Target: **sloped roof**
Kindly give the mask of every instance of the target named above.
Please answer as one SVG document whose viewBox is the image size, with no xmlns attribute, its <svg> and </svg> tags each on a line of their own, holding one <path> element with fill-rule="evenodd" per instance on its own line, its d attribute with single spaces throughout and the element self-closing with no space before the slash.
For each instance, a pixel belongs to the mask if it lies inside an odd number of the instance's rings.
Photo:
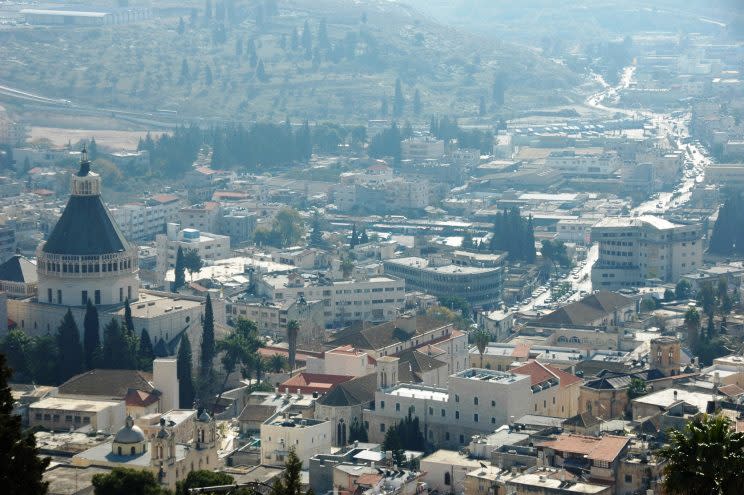
<svg viewBox="0 0 744 495">
<path fill-rule="evenodd" d="M 354 376 L 346 375 L 339 375 L 312 373 L 302 372 L 289 378 L 279 386 L 280 390 L 288 389 L 292 392 L 299 388 L 304 392 L 325 392 L 331 389 L 334 385 L 351 380 Z"/>
<path fill-rule="evenodd" d="M 0 265 L 0 280 L 12 282 L 17 282 L 30 284 L 37 283 L 38 279 L 37 276 L 36 265 L 21 255 L 15 255 Z"/>
<path fill-rule="evenodd" d="M 59 394 L 99 396 L 125 398 L 130 389 L 151 393 L 156 389 L 151 383 L 152 379 L 152 374 L 134 370 L 119 370 L 95 369 L 76 375 L 58 387 Z"/>
<path fill-rule="evenodd" d="M 744 389 L 735 384 L 731 384 L 723 386 L 717 388 L 719 392 L 729 397 L 737 397 L 740 395 L 744 394 Z"/>
<path fill-rule="evenodd" d="M 403 382 L 416 383 L 423 381 L 421 374 L 447 365 L 446 363 L 417 350 L 407 350 L 398 355 L 399 359 L 398 370 L 399 381 Z"/>
<path fill-rule="evenodd" d="M 72 195 L 69 199 L 66 207 L 43 247 L 45 253 L 76 255 L 100 255 L 125 251 L 129 246 L 128 242 L 99 196 L 78 196 Z"/>
<path fill-rule="evenodd" d="M 140 390 L 130 389 L 127 393 L 125 397 L 125 401 L 128 406 L 134 406 L 145 407 L 151 405 L 159 400 L 159 394 L 155 393 L 151 393 L 145 392 Z"/>
<path fill-rule="evenodd" d="M 563 423 L 564 427 L 565 425 L 585 428 L 593 426 L 603 422 L 599 419 L 587 412 L 583 412 L 567 419 Z"/>
<path fill-rule="evenodd" d="M 316 403 L 327 406 L 344 407 L 368 403 L 374 401 L 374 394 L 377 387 L 377 377 L 376 373 L 371 373 L 336 385 L 326 394 L 316 401 Z"/>
<path fill-rule="evenodd" d="M 274 414 L 276 413 L 276 407 L 272 405 L 254 404 L 246 404 L 246 405 L 241 412 L 238 420 L 242 422 L 263 422 Z"/>
<path fill-rule="evenodd" d="M 565 387 L 574 383 L 581 381 L 581 378 L 562 370 L 557 367 L 548 364 L 544 364 L 537 361 L 532 361 L 510 370 L 510 371 L 517 374 L 528 375 L 531 377 L 531 385 L 537 385 L 545 382 L 553 378 L 559 380 L 561 387 Z"/>
<path fill-rule="evenodd" d="M 601 437 L 597 437 L 564 433 L 560 435 L 554 440 L 541 443 L 536 446 L 541 447 L 548 447 L 557 451 L 574 453 L 584 455 L 591 460 L 610 462 L 615 460 L 630 441 L 630 437 L 625 436 L 605 435 Z"/>
<path fill-rule="evenodd" d="M 415 322 L 415 331 L 409 331 L 399 327 L 396 321 L 392 321 L 372 326 L 361 323 L 356 323 L 336 334 L 326 345 L 333 347 L 337 347 L 345 345 L 350 345 L 358 349 L 372 350 L 382 348 L 397 343 L 405 342 L 416 336 L 434 329 L 446 326 L 447 324 L 429 317 L 417 316 Z"/>
<path fill-rule="evenodd" d="M 536 325 L 546 324 L 553 325 L 586 325 L 596 320 L 604 317 L 612 313 L 615 309 L 627 306 L 633 303 L 632 299 L 616 293 L 607 291 L 602 291 L 588 296 L 581 300 L 562 307 L 546 315 L 535 321 Z"/>
</svg>

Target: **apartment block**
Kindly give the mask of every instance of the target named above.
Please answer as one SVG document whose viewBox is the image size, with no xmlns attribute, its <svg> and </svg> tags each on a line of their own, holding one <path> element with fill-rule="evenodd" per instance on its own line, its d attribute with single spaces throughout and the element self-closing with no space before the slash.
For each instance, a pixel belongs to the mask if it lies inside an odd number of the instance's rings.
<svg viewBox="0 0 744 495">
<path fill-rule="evenodd" d="M 700 224 L 681 225 L 651 216 L 605 218 L 592 227 L 591 235 L 592 241 L 599 243 L 599 257 L 592 269 L 592 287 L 609 290 L 646 285 L 651 279 L 675 283 L 685 274 L 696 270 L 701 267 L 704 247 L 702 240 L 704 232 Z"/>
</svg>

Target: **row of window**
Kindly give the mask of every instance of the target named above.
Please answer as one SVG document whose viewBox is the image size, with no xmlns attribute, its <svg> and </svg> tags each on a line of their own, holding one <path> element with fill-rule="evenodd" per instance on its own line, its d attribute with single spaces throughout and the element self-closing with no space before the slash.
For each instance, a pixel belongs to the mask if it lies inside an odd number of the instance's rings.
<svg viewBox="0 0 744 495">
<path fill-rule="evenodd" d="M 97 263 L 70 263 L 64 262 L 62 263 L 46 261 L 46 265 L 47 271 L 61 273 L 88 273 L 111 272 L 130 270 L 132 266 L 131 259 L 127 259 L 119 262 Z"/>
<path fill-rule="evenodd" d="M 86 416 L 81 416 L 65 415 L 65 423 L 90 424 L 90 417 Z M 55 423 L 60 422 L 60 415 L 56 414 L 44 413 L 44 414 L 37 412 L 35 415 L 35 420 L 40 421 L 42 420 L 47 421 L 51 421 Z"/>
</svg>

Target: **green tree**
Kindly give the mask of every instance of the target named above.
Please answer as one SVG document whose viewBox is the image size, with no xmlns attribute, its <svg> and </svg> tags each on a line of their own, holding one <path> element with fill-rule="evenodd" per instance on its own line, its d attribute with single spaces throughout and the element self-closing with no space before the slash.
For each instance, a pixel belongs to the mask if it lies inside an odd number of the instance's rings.
<svg viewBox="0 0 744 495">
<path fill-rule="evenodd" d="M 716 294 L 714 289 L 710 281 L 702 284 L 698 292 L 697 296 L 697 300 L 705 314 L 710 316 L 714 313 L 716 306 Z"/>
<path fill-rule="evenodd" d="M 266 82 L 268 78 L 267 77 L 263 60 L 259 59 L 257 63 L 256 70 L 255 74 L 257 79 L 262 82 Z"/>
<path fill-rule="evenodd" d="M 212 373 L 212 368 L 216 350 L 215 345 L 214 318 L 211 297 L 208 292 L 206 300 L 204 316 L 202 326 L 203 330 L 202 335 L 200 362 L 200 374 L 202 379 L 209 379 Z"/>
<path fill-rule="evenodd" d="M 349 428 L 349 443 L 354 443 L 355 441 L 364 442 L 368 442 L 368 432 L 363 422 L 359 422 L 355 417 Z"/>
<path fill-rule="evenodd" d="M 286 359 L 282 355 L 278 354 L 274 354 L 269 358 L 268 367 L 272 372 L 276 373 L 280 373 L 286 368 L 288 364 Z"/>
<path fill-rule="evenodd" d="M 478 350 L 480 357 L 480 367 L 483 368 L 483 356 L 485 352 L 486 348 L 488 344 L 491 340 L 491 334 L 484 329 L 480 328 L 473 332 L 472 339 Z"/>
<path fill-rule="evenodd" d="M 113 318 L 104 328 L 103 356 L 101 365 L 105 368 L 112 369 L 138 369 L 137 348 L 138 340 L 134 334 L 130 334 L 116 319 Z"/>
<path fill-rule="evenodd" d="M 134 326 L 129 298 L 128 297 L 125 299 L 124 314 L 124 327 L 126 331 L 130 333 L 134 333 Z"/>
<path fill-rule="evenodd" d="M 101 356 L 100 326 L 97 308 L 88 298 L 86 306 L 86 310 L 84 318 L 84 333 L 83 344 L 85 368 L 89 370 L 94 368 L 100 365 L 99 361 Z"/>
<path fill-rule="evenodd" d="M 733 307 L 733 302 L 731 298 L 728 293 L 728 285 L 726 279 L 721 279 L 719 280 L 717 288 L 717 294 L 719 305 L 719 310 L 722 315 L 727 315 L 732 311 Z"/>
<path fill-rule="evenodd" d="M 181 338 L 177 358 L 177 376 L 179 383 L 179 407 L 182 409 L 191 409 L 194 405 L 194 401 L 195 395 L 192 372 L 192 350 L 188 336 L 185 332 Z"/>
<path fill-rule="evenodd" d="M 189 272 L 190 278 L 193 282 L 193 277 L 194 273 L 198 273 L 203 266 L 203 261 L 201 257 L 198 252 L 194 249 L 187 249 L 183 254 L 183 265 L 185 269 Z"/>
<path fill-rule="evenodd" d="M 420 429 L 419 418 L 413 416 L 410 407 L 407 416 L 402 420 L 396 424 L 388 428 L 384 437 L 383 446 L 384 450 L 392 451 L 394 462 L 400 466 L 405 465 L 404 451 L 407 450 L 421 451 L 425 452 L 427 449 L 426 441 Z"/>
<path fill-rule="evenodd" d="M 692 290 L 691 284 L 687 280 L 683 279 L 676 284 L 675 291 L 675 296 L 677 300 L 687 299 L 690 297 Z"/>
<path fill-rule="evenodd" d="M 689 346 L 695 346 L 698 340 L 701 318 L 699 313 L 695 307 L 690 307 L 686 312 L 684 318 L 684 323 L 687 330 L 687 338 Z"/>
<path fill-rule="evenodd" d="M 298 335 L 300 328 L 300 323 L 296 320 L 290 320 L 287 324 L 286 328 L 288 345 L 289 365 L 290 371 L 294 371 L 296 364 L 296 359 L 297 341 Z"/>
<path fill-rule="evenodd" d="M 665 289 L 663 299 L 667 302 L 675 300 L 675 293 L 673 290 L 669 289 Z"/>
<path fill-rule="evenodd" d="M 59 380 L 63 382 L 83 371 L 84 362 L 83 349 L 80 340 L 80 333 L 70 309 L 68 308 L 56 333 L 57 345 L 59 349 Z"/>
<path fill-rule="evenodd" d="M 222 394 L 226 387 L 230 375 L 236 371 L 238 365 L 242 365 L 242 375 L 247 378 L 247 370 L 251 365 L 254 355 L 258 354 L 258 349 L 260 345 L 260 341 L 258 337 L 258 329 L 255 322 L 240 317 L 236 323 L 235 330 L 222 339 L 217 342 L 216 347 L 217 352 L 221 355 L 221 363 L 225 374 L 220 391 L 214 403 L 213 410 L 221 398 Z"/>
<path fill-rule="evenodd" d="M 139 369 L 151 371 L 153 366 L 153 362 L 155 358 L 154 350 L 149 333 L 146 328 L 143 328 L 141 332 L 138 348 L 138 355 Z"/>
<path fill-rule="evenodd" d="M 401 83 L 400 78 L 396 78 L 395 85 L 395 90 L 393 102 L 393 116 L 397 118 L 403 114 L 405 103 L 405 99 L 403 95 Z"/>
<path fill-rule="evenodd" d="M 739 493 L 744 483 L 744 433 L 737 432 L 732 428 L 731 420 L 722 415 L 713 415 L 702 414 L 689 421 L 683 430 L 670 430 L 668 436 L 668 445 L 657 451 L 657 455 L 666 462 L 664 469 L 664 488 L 669 495 L 721 495 Z"/>
<path fill-rule="evenodd" d="M 207 487 L 222 486 L 234 484 L 234 478 L 227 473 L 205 470 L 190 471 L 186 479 L 177 483 L 176 495 L 189 495 L 192 488 L 200 488 Z"/>
<path fill-rule="evenodd" d="M 629 400 L 632 400 L 636 398 L 644 395 L 647 393 L 647 389 L 646 382 L 639 378 L 632 378 L 627 391 Z"/>
<path fill-rule="evenodd" d="M 311 229 L 309 245 L 313 247 L 321 248 L 325 246 L 321 223 L 320 216 L 317 212 L 313 218 L 312 226 Z"/>
<path fill-rule="evenodd" d="M 28 354 L 28 361 L 31 374 L 35 382 L 39 384 L 55 385 L 60 383 L 58 370 L 59 352 L 56 339 L 50 335 L 44 335 L 33 338 Z"/>
<path fill-rule="evenodd" d="M 301 238 L 304 231 L 304 222 L 302 218 L 296 210 L 289 208 L 284 208 L 277 213 L 272 225 L 272 230 L 276 232 L 280 240 L 281 247 L 286 247 L 296 244 Z"/>
<path fill-rule="evenodd" d="M 302 485 L 300 477 L 302 468 L 302 462 L 297 456 L 294 447 L 290 447 L 290 450 L 285 462 L 284 470 L 280 479 L 276 481 L 269 494 L 272 495 L 304 495 L 302 489 Z"/>
<path fill-rule="evenodd" d="M 115 467 L 110 473 L 102 474 L 104 473 L 95 474 L 92 479 L 95 495 L 166 495 L 167 491 L 161 487 L 155 476 L 152 472 L 140 469 L 132 469 Z"/>
<path fill-rule="evenodd" d="M 183 250 L 181 246 L 179 246 L 177 252 L 175 264 L 173 288 L 172 289 L 173 292 L 177 292 L 185 283 L 185 271 L 184 254 Z"/>
<path fill-rule="evenodd" d="M 4 493 L 15 494 L 44 495 L 48 490 L 48 483 L 42 480 L 42 476 L 50 461 L 48 457 L 42 458 L 37 448 L 33 431 L 23 432 L 20 416 L 13 414 L 14 402 L 8 382 L 11 376 L 11 370 L 7 367 L 5 355 L 0 353 L 0 480 L 2 480 L 2 489 Z"/>
<path fill-rule="evenodd" d="M 352 228 L 352 230 L 349 244 L 350 248 L 353 248 L 359 244 L 359 240 L 358 233 L 356 229 L 356 224 L 354 224 Z"/>
<path fill-rule="evenodd" d="M 0 348 L 0 352 L 6 356 L 8 361 L 8 365 L 12 371 L 12 381 L 23 383 L 34 381 L 29 361 L 29 353 L 34 343 L 32 339 L 23 331 L 19 329 L 11 329 L 3 340 Z"/>
<path fill-rule="evenodd" d="M 342 259 L 340 267 L 342 272 L 343 279 L 348 279 L 353 272 L 354 268 L 354 264 L 352 260 L 348 257 Z"/>
</svg>

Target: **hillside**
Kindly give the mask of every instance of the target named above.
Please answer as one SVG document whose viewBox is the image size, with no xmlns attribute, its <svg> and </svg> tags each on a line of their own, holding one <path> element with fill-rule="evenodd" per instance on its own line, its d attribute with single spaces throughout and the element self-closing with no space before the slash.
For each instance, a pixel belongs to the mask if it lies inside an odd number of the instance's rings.
<svg viewBox="0 0 744 495">
<path fill-rule="evenodd" d="M 432 114 L 475 116 L 485 109 L 485 117 L 518 110 L 572 103 L 581 99 L 574 92 L 580 80 L 574 73 L 529 49 L 466 34 L 444 26 L 406 6 L 389 1 L 301 0 L 225 0 L 173 2 L 168 0 L 157 3 L 157 18 L 137 24 L 96 28 L 18 27 L 0 29 L 0 59 L 5 60 L 0 83 L 85 105 L 149 112 L 166 111 L 185 120 L 197 119 L 238 121 L 298 119 L 331 120 L 346 123 L 393 116 L 396 78 L 400 78 L 404 105 L 398 119 L 425 120 Z M 494 79 L 505 85 L 504 108 L 494 102 Z M 212 6 L 210 19 L 205 14 L 206 4 Z M 418 90 L 420 105 L 413 105 Z"/>
</svg>

